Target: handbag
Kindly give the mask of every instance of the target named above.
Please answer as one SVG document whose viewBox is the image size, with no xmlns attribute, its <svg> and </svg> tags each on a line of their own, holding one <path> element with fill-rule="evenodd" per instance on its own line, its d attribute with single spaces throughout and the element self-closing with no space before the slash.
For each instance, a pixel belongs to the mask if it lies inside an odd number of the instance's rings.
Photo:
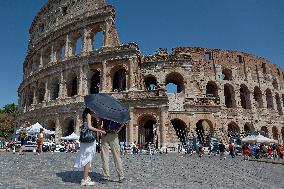
<svg viewBox="0 0 284 189">
<path fill-rule="evenodd" d="M 88 129 L 87 125 L 85 124 L 84 123 L 81 127 L 80 136 L 79 141 L 83 143 L 91 143 L 95 141 L 96 139 L 96 133 L 93 131 Z"/>
</svg>

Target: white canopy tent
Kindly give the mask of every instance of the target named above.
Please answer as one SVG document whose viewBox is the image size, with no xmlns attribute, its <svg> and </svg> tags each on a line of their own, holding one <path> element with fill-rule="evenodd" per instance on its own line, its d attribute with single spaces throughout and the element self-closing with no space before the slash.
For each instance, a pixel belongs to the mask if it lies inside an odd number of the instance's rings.
<svg viewBox="0 0 284 189">
<path fill-rule="evenodd" d="M 276 143 L 279 141 L 265 137 L 262 135 L 260 134 L 256 136 L 252 135 L 250 135 L 248 136 L 243 138 L 242 141 L 242 142 L 251 143 L 265 143 L 267 144 L 272 143 Z"/>
<path fill-rule="evenodd" d="M 79 140 L 80 137 L 73 132 L 71 135 L 63 137 L 60 138 L 63 140 Z"/>
<path fill-rule="evenodd" d="M 26 128 L 26 130 L 28 133 L 29 134 L 34 134 L 39 133 L 41 128 L 45 129 L 44 130 L 45 134 L 51 135 L 56 133 L 54 132 L 56 131 L 51 131 L 47 129 L 43 128 L 43 127 L 42 125 L 37 122 L 38 123 L 36 123 L 31 126 Z M 21 128 L 17 130 L 16 133 L 16 134 L 20 133 L 18 132 L 23 128 Z"/>
</svg>

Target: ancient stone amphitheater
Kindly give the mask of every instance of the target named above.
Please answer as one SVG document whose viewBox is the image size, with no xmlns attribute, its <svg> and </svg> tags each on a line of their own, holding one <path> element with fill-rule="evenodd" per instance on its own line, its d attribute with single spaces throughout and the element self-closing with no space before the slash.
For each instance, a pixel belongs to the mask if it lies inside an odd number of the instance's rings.
<svg viewBox="0 0 284 189">
<path fill-rule="evenodd" d="M 120 140 L 128 142 L 136 141 L 141 144 L 148 142 L 156 142 L 159 146 L 172 145 L 184 141 L 186 136 L 197 137 L 204 145 L 210 136 L 216 136 L 227 142 L 233 136 L 243 136 L 248 133 L 260 132 L 283 143 L 284 137 L 284 121 L 283 117 L 284 97 L 283 83 L 284 73 L 281 69 L 264 58 L 242 52 L 194 47 L 183 47 L 173 48 L 170 53 L 165 49 L 160 49 L 152 55 L 146 56 L 141 53 L 136 43 L 121 45 L 115 26 L 115 9 L 103 0 L 49 0 L 47 4 L 41 9 L 33 21 L 29 31 L 30 35 L 27 55 L 23 66 L 24 78 L 18 90 L 19 98 L 19 110 L 16 121 L 17 126 L 21 126 L 26 120 L 32 123 L 38 122 L 50 130 L 55 130 L 57 140 L 62 136 L 70 135 L 73 131 L 78 134 L 82 123 L 81 114 L 84 107 L 83 97 L 89 94 L 101 92 L 108 93 L 121 100 L 128 106 L 132 119 L 119 135 Z"/>
</svg>

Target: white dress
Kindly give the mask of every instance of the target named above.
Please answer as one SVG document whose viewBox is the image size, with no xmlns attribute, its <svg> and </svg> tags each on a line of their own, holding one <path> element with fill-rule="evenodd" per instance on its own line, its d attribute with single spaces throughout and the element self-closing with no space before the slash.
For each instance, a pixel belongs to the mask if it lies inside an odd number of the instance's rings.
<svg viewBox="0 0 284 189">
<path fill-rule="evenodd" d="M 80 149 L 78 154 L 77 155 L 74 167 L 80 169 L 81 169 L 88 163 L 90 163 L 90 167 L 91 165 L 92 160 L 95 155 L 96 151 L 96 141 L 95 141 L 91 143 L 80 143 Z"/>
</svg>

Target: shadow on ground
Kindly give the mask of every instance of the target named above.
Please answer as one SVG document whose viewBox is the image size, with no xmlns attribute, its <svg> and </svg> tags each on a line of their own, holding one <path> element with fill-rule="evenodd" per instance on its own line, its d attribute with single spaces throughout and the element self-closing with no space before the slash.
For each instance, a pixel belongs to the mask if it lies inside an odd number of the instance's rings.
<svg viewBox="0 0 284 189">
<path fill-rule="evenodd" d="M 80 183 L 82 178 L 82 171 L 66 171 L 62 172 L 56 173 L 57 176 L 61 178 L 63 182 L 78 183 Z M 97 182 L 101 179 L 103 175 L 99 173 L 94 172 L 90 172 L 89 175 L 93 181 Z"/>
</svg>

